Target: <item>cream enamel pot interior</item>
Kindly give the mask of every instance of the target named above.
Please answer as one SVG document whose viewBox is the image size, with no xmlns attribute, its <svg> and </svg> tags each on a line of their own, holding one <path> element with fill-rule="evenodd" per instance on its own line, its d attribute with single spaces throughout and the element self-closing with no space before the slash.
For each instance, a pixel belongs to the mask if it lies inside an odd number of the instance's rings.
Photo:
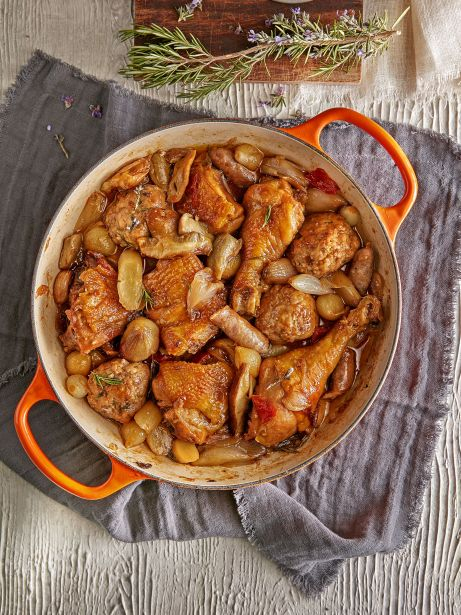
<svg viewBox="0 0 461 615">
<path fill-rule="evenodd" d="M 93 167 L 69 193 L 55 215 L 45 235 L 37 258 L 32 291 L 32 322 L 39 359 L 39 365 L 34 379 L 16 409 L 15 424 L 19 438 L 33 462 L 55 483 L 75 495 L 90 499 L 102 498 L 137 480 L 152 479 L 166 481 L 179 486 L 208 489 L 231 489 L 267 482 L 296 471 L 317 459 L 347 435 L 370 407 L 379 390 L 390 367 L 399 332 L 401 305 L 400 281 L 393 246 L 396 231 L 416 199 L 417 185 L 415 175 L 407 158 L 393 138 L 373 121 L 349 109 L 330 109 L 301 126 L 285 130 L 258 126 L 234 120 L 199 120 L 170 126 L 147 133 L 118 148 Z M 75 222 L 88 196 L 100 186 L 102 182 L 125 163 L 159 149 L 224 143 L 230 139 L 255 144 L 266 152 L 283 155 L 307 169 L 321 167 L 336 181 L 346 198 L 359 209 L 362 219 L 361 235 L 371 241 L 378 256 L 377 268 L 385 279 L 386 294 L 384 302 L 385 319 L 381 333 L 366 348 L 367 356 L 352 389 L 334 410 L 329 418 L 308 442 L 296 453 L 272 452 L 252 464 L 238 467 L 196 467 L 176 463 L 169 458 L 154 456 L 144 444 L 131 450 L 124 447 L 117 425 L 94 412 L 85 401 L 70 397 L 65 387 L 64 354 L 55 330 L 55 307 L 51 292 L 63 238 L 72 233 Z M 372 204 L 350 177 L 320 149 L 319 138 L 322 129 L 334 120 L 343 120 L 356 124 L 377 139 L 389 152 L 401 172 L 405 186 L 405 193 L 401 201 L 390 209 Z M 112 472 L 105 484 L 95 487 L 88 487 L 66 475 L 53 464 L 39 447 L 29 426 L 28 415 L 30 408 L 40 399 L 51 399 L 59 402 L 86 436 L 111 458 Z"/>
</svg>

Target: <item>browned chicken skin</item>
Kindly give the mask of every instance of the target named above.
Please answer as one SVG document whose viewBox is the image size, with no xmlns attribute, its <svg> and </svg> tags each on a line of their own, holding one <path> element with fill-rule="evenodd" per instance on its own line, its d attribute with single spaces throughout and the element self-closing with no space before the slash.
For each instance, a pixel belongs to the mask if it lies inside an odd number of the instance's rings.
<svg viewBox="0 0 461 615">
<path fill-rule="evenodd" d="M 243 262 L 237 273 L 234 281 L 231 299 L 233 309 L 239 313 L 254 317 L 258 309 L 262 290 L 261 273 L 266 264 L 280 258 L 297 233 L 304 220 L 302 205 L 293 196 L 291 187 L 285 179 L 279 179 L 266 182 L 252 186 L 246 191 L 243 202 L 247 214 L 242 229 L 243 248 L 242 252 Z"/>
<path fill-rule="evenodd" d="M 274 285 L 263 295 L 256 323 L 256 327 L 268 337 L 272 343 L 277 344 L 290 343 L 310 337 L 319 323 L 319 319 L 315 305 L 315 301 L 312 296 L 297 290 L 289 285 Z"/>
<path fill-rule="evenodd" d="M 299 272 L 311 274 L 319 278 L 336 271 L 353 258 L 354 254 L 360 247 L 360 241 L 358 236 L 342 216 L 338 214 L 328 212 L 309 215 L 306 219 L 300 231 L 300 237 L 295 239 L 289 248 L 288 256 Z"/>
<path fill-rule="evenodd" d="M 147 212 L 154 208 L 165 208 L 165 199 L 163 191 L 159 188 L 151 184 L 147 184 L 135 190 L 131 190 L 117 194 L 114 200 L 107 208 L 104 215 L 104 220 L 110 235 L 114 242 L 124 247 L 129 245 L 136 247 L 138 238 L 149 236 L 149 232 L 146 217 Z"/>
<path fill-rule="evenodd" d="M 224 185 L 222 173 L 213 167 L 202 157 L 192 165 L 189 183 L 184 196 L 181 201 L 177 204 L 176 209 L 181 213 L 188 213 L 197 217 L 208 225 L 210 232 L 215 233 L 231 233 L 240 227 L 244 218 L 244 211 Z"/>
<path fill-rule="evenodd" d="M 180 361 L 168 361 L 160 364 L 159 372 L 152 382 L 152 389 L 159 406 L 166 409 L 165 417 L 173 426 L 178 437 L 184 440 L 198 444 L 203 444 L 209 436 L 219 430 L 227 420 L 228 414 L 228 394 L 234 372 L 231 367 L 225 363 L 221 362 L 205 365 L 191 363 Z"/>
<path fill-rule="evenodd" d="M 79 277 L 79 283 L 70 294 L 70 309 L 65 312 L 70 322 L 69 329 L 64 335 L 62 340 L 68 347 L 72 337 L 74 341 L 81 353 L 88 353 L 123 333 L 131 313 L 123 308 L 119 301 L 117 289 L 117 273 L 111 266 L 104 257 L 97 257 L 97 264 L 84 270 Z"/>
<path fill-rule="evenodd" d="M 87 401 L 92 408 L 104 417 L 116 420 L 121 423 L 127 423 L 145 402 L 149 383 L 150 371 L 148 366 L 144 363 L 138 362 L 130 363 L 124 359 L 114 359 L 97 367 L 90 375 L 88 379 L 88 392 Z"/>
<path fill-rule="evenodd" d="M 259 379 L 247 436 L 267 446 L 273 446 L 294 434 L 298 429 L 299 418 L 314 410 L 325 389 L 328 378 L 338 363 L 350 339 L 367 325 L 379 319 L 380 301 L 369 294 L 361 300 L 357 308 L 353 309 L 346 317 L 335 323 L 333 327 L 321 340 L 309 347 L 296 349 L 274 358 L 265 359 L 262 363 L 259 374 Z"/>
<path fill-rule="evenodd" d="M 211 323 L 209 317 L 216 311 L 223 307 L 226 302 L 226 290 L 218 291 L 208 303 L 194 315 L 193 321 L 187 311 L 187 296 L 189 288 L 196 273 L 204 268 L 201 262 L 193 253 L 171 259 L 157 261 L 156 269 L 144 277 L 144 284 L 152 298 L 152 305 L 146 314 L 161 328 L 161 338 L 167 354 L 179 356 L 187 352 L 194 354 L 212 337 L 218 332 L 218 327 Z"/>
</svg>

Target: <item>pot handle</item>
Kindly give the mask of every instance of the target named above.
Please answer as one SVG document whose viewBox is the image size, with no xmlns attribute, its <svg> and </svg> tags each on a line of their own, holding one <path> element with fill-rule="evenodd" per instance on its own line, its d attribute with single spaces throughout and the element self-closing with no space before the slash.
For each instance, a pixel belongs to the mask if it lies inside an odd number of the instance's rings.
<svg viewBox="0 0 461 615">
<path fill-rule="evenodd" d="M 51 462 L 39 446 L 31 430 L 28 418 L 31 408 L 38 402 L 42 400 L 58 401 L 39 360 L 38 359 L 36 372 L 32 381 L 16 408 L 14 418 L 15 428 L 20 441 L 26 452 L 32 461 L 50 480 L 63 489 L 83 499 L 94 500 L 104 498 L 118 491 L 131 483 L 149 478 L 145 475 L 130 468 L 113 458 L 109 456 L 112 466 L 111 476 L 102 484 L 97 486 L 88 486 L 79 482 L 67 475 Z"/>
<path fill-rule="evenodd" d="M 283 128 L 282 130 L 306 142 L 323 151 L 320 145 L 320 136 L 323 129 L 330 123 L 336 121 L 344 121 L 352 124 L 364 130 L 379 142 L 387 151 L 397 166 L 402 176 L 405 188 L 404 195 L 398 203 L 392 206 L 386 207 L 374 204 L 376 211 L 386 229 L 390 239 L 394 241 L 398 230 L 416 200 L 418 187 L 417 180 L 414 170 L 405 153 L 391 135 L 378 124 L 369 118 L 354 110 L 347 108 L 332 108 L 321 113 L 301 125 L 291 128 Z"/>
</svg>

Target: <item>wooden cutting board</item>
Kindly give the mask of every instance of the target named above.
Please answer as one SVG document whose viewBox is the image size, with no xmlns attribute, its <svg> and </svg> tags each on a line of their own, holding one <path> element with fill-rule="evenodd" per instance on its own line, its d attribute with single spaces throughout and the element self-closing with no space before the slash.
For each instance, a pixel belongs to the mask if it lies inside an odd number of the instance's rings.
<svg viewBox="0 0 461 615">
<path fill-rule="evenodd" d="M 282 4 L 268 0 L 203 0 L 203 11 L 196 10 L 193 18 L 187 21 L 178 23 L 175 7 L 185 3 L 189 0 L 134 0 L 134 23 L 146 25 L 153 22 L 171 28 L 179 26 L 185 33 L 192 33 L 201 40 L 211 53 L 218 55 L 234 52 L 246 48 L 249 44 L 246 40 L 246 32 L 250 29 L 257 31 L 265 28 L 264 21 L 275 13 L 290 14 L 290 7 L 299 6 L 315 18 L 320 17 L 322 22 L 327 23 L 336 19 L 336 10 L 353 9 L 357 14 L 363 12 L 363 0 L 316 0 L 292 5 Z M 269 75 L 265 67 L 255 68 L 248 81 L 253 82 L 297 83 L 309 81 L 336 83 L 358 83 L 361 77 L 361 65 L 354 66 L 349 71 L 339 70 L 334 71 L 328 81 L 321 77 L 310 78 L 312 71 L 319 64 L 314 60 L 294 66 L 286 59 L 268 62 Z M 244 33 L 238 35 L 234 31 L 240 23 Z"/>
</svg>

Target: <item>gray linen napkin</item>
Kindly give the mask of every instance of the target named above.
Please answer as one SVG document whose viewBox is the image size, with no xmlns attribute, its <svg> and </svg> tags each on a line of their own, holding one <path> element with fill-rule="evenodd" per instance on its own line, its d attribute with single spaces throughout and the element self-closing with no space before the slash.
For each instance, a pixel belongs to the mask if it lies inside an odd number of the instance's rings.
<svg viewBox="0 0 461 615">
<path fill-rule="evenodd" d="M 117 145 L 145 131 L 161 125 L 194 117 L 189 111 L 163 107 L 112 84 L 98 81 L 37 51 L 7 96 L 7 105 L 0 117 L 0 195 L 0 298 L 0 428 L 2 436 L 0 460 L 46 494 L 103 525 L 115 537 L 126 542 L 167 538 L 182 540 L 209 536 L 246 537 L 269 557 L 306 593 L 319 591 L 334 578 L 344 558 L 396 549 L 407 541 L 419 522 L 422 493 L 428 481 L 436 439 L 449 406 L 455 352 L 454 311 L 460 264 L 459 225 L 460 149 L 448 139 L 403 125 L 384 124 L 408 153 L 420 180 L 420 196 L 397 239 L 397 253 L 401 269 L 404 300 L 402 333 L 393 367 L 376 403 L 356 429 L 337 447 L 303 472 L 266 485 L 233 493 L 184 490 L 148 481 L 125 488 L 122 492 L 98 502 L 81 501 L 51 484 L 28 460 L 15 435 L 12 418 L 15 406 L 30 381 L 35 364 L 29 312 L 29 291 L 35 258 L 44 229 L 64 196 L 88 167 Z M 40 444 L 54 462 L 77 479 L 92 485 L 104 480 L 109 463 L 55 403 L 41 402 L 33 413 L 32 425 Z M 335 125 L 324 131 L 323 147 L 359 181 L 371 197 L 382 203 L 396 202 L 401 188 L 397 171 L 380 146 L 351 126 Z M 71 157 L 67 161 L 53 138 L 54 133 L 63 134 Z M 103 106 L 103 118 L 93 118 L 88 108 L 90 104 Z M 76 102 L 66 111 L 60 98 L 71 94 Z"/>
</svg>

